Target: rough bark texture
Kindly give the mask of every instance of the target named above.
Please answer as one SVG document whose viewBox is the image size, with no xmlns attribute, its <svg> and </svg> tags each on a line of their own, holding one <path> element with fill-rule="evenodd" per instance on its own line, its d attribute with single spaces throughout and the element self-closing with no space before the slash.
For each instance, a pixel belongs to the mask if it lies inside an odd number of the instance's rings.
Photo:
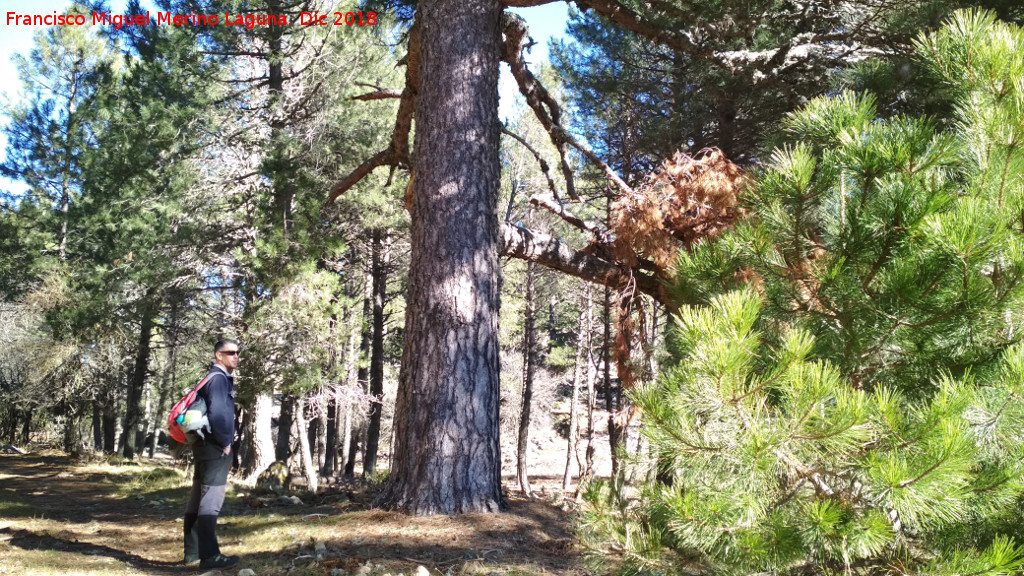
<svg viewBox="0 0 1024 576">
<path fill-rule="evenodd" d="M 418 23 L 421 27 L 419 104 L 416 113 L 415 152 L 415 181 L 412 202 L 412 245 L 405 338 L 396 411 L 394 467 L 378 503 L 417 515 L 499 511 L 502 507 L 500 478 L 498 314 L 499 298 L 498 225 L 496 210 L 499 182 L 497 96 L 501 4 L 496 0 L 425 0 L 419 4 Z"/>
</svg>

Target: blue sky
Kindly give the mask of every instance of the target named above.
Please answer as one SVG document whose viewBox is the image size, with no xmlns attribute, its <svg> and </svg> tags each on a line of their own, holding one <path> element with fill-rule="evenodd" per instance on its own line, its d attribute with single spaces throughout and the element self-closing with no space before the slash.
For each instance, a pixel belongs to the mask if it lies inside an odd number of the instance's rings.
<svg viewBox="0 0 1024 576">
<path fill-rule="evenodd" d="M 33 34 L 46 27 L 20 26 L 8 26 L 6 16 L 7 11 L 15 11 L 21 14 L 36 14 L 43 15 L 62 12 L 71 4 L 71 0 L 34 0 L 27 2 L 20 0 L 0 0 L 0 90 L 2 99 L 16 99 L 20 86 L 15 68 L 11 61 L 11 56 L 16 53 L 27 54 L 32 46 Z M 536 43 L 528 57 L 532 69 L 547 59 L 549 39 L 563 36 L 567 19 L 567 5 L 563 1 L 536 7 L 515 9 L 514 11 L 526 19 L 532 36 Z M 507 70 L 507 66 L 502 65 L 502 76 L 500 82 L 501 106 L 500 114 L 503 118 L 510 113 L 517 90 L 514 82 Z M 113 0 L 110 4 L 113 12 L 122 11 L 126 0 Z M 0 160 L 5 156 L 6 140 L 0 133 Z M 0 188 L 12 189 L 12 182 L 0 178 Z"/>
</svg>

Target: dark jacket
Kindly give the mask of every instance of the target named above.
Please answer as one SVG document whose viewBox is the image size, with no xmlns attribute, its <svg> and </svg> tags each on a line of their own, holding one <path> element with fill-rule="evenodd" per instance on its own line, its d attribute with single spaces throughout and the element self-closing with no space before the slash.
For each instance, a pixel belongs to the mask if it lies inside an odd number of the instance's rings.
<svg viewBox="0 0 1024 576">
<path fill-rule="evenodd" d="M 235 434 L 235 413 L 233 377 L 218 365 L 214 365 L 208 375 L 209 379 L 206 384 L 197 394 L 206 402 L 210 431 L 202 445 L 200 452 L 200 458 L 211 458 L 223 453 L 223 449 L 233 443 Z"/>
</svg>

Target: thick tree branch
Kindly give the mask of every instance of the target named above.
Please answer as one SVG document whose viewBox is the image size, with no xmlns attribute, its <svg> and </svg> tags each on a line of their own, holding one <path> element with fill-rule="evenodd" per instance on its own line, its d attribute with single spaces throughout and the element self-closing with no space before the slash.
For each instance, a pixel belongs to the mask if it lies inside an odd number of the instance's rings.
<svg viewBox="0 0 1024 576">
<path fill-rule="evenodd" d="M 410 163 L 409 144 L 409 137 L 415 111 L 420 82 L 419 77 L 420 45 L 420 27 L 417 22 L 410 30 L 407 55 L 405 59 L 406 73 L 405 83 L 397 115 L 396 123 L 392 138 L 392 150 L 399 160 L 406 163 Z"/>
<path fill-rule="evenodd" d="M 630 282 L 634 283 L 636 290 L 652 297 L 659 302 L 667 305 L 667 298 L 658 279 L 652 275 L 639 273 L 626 267 L 585 252 L 576 250 L 555 238 L 517 226 L 506 224 L 502 226 L 502 255 L 540 264 L 581 279 L 618 289 Z"/>
<path fill-rule="evenodd" d="M 387 99 L 398 99 L 402 97 L 402 92 L 395 90 L 379 90 L 365 94 L 348 98 L 351 101 L 367 101 Z"/>
<path fill-rule="evenodd" d="M 525 22 L 517 15 L 507 12 L 503 16 L 504 50 L 502 58 L 508 64 L 522 94 L 559 152 L 562 171 L 566 181 L 567 195 L 574 200 L 579 199 L 575 192 L 573 174 L 568 162 L 568 146 L 574 147 L 604 172 L 607 178 L 611 181 L 623 192 L 632 193 L 632 189 L 602 160 L 588 148 L 582 145 L 567 131 L 561 125 L 561 110 L 557 102 L 529 70 L 522 54 L 529 38 Z"/>
<path fill-rule="evenodd" d="M 571 199 L 578 200 L 575 190 L 573 173 L 568 161 L 567 141 L 556 137 L 552 128 L 560 123 L 560 106 L 527 68 L 523 53 L 529 40 L 528 31 L 522 18 L 509 12 L 503 13 L 504 52 L 501 58 L 508 63 L 521 92 L 549 135 L 559 154 L 562 172 L 566 183 L 566 192 Z"/>
<path fill-rule="evenodd" d="M 419 26 L 414 24 L 410 30 L 409 50 L 403 61 L 406 67 L 406 84 L 400 95 L 400 101 L 394 130 L 389 148 L 378 153 L 366 161 L 334 186 L 325 203 L 330 203 L 334 201 L 375 169 L 382 166 L 410 166 L 409 138 L 415 110 L 419 81 Z M 379 98 L 362 98 L 358 97 L 354 99 L 374 100 Z"/>
<path fill-rule="evenodd" d="M 878 6 L 876 13 L 852 28 L 848 27 L 841 32 L 811 32 L 797 35 L 781 46 L 767 50 L 742 50 L 716 51 L 705 46 L 693 38 L 699 38 L 701 34 L 689 34 L 655 24 L 617 0 L 576 0 L 576 4 L 583 9 L 590 9 L 622 28 L 655 43 L 714 64 L 734 75 L 752 74 L 755 83 L 769 80 L 800 62 L 812 59 L 831 60 L 841 59 L 851 53 L 876 54 L 881 51 L 858 43 L 850 44 L 853 38 L 863 36 L 864 28 L 884 9 Z"/>
<path fill-rule="evenodd" d="M 347 176 L 333 188 L 328 198 L 326 203 L 332 203 L 349 189 L 369 174 L 375 169 L 381 166 L 390 165 L 394 162 L 394 156 L 392 150 L 383 150 L 366 161 Z"/>
</svg>

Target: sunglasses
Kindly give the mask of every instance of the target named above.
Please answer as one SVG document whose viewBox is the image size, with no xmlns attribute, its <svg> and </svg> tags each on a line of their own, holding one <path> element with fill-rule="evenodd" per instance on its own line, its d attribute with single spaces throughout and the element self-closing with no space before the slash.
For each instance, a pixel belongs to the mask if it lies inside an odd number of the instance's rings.
<svg viewBox="0 0 1024 576">
<path fill-rule="evenodd" d="M 224 354 L 230 356 L 235 356 L 239 355 L 239 351 L 237 350 L 229 351 L 225 351 L 223 350 L 218 353 Z"/>
</svg>

